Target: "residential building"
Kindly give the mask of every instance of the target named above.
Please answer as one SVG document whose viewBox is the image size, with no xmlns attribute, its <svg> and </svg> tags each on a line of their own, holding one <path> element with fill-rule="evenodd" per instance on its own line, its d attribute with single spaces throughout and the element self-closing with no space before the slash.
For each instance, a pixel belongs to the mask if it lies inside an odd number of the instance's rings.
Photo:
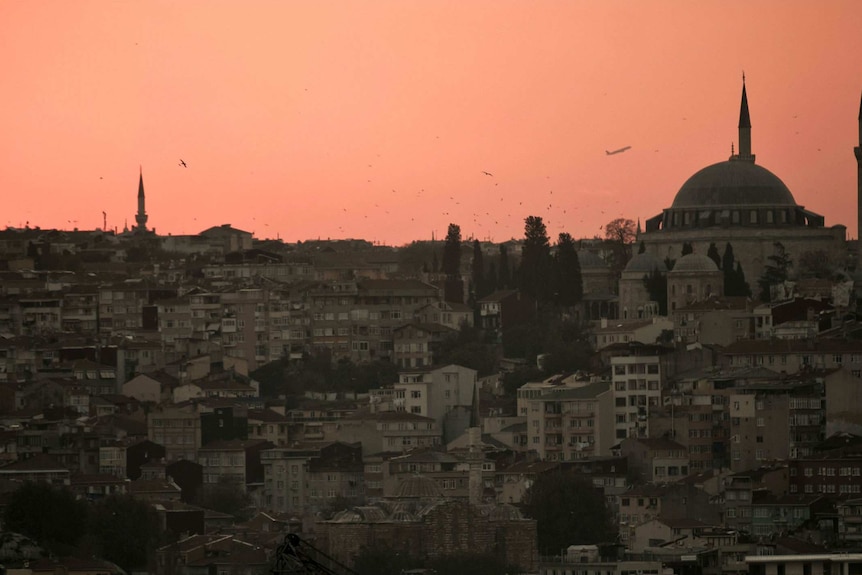
<svg viewBox="0 0 862 575">
<path fill-rule="evenodd" d="M 549 461 L 569 461 L 601 455 L 609 455 L 616 440 L 613 433 L 613 396 L 608 382 L 596 382 L 577 386 L 563 386 L 541 389 L 541 395 L 523 399 L 527 413 L 527 449 L 537 454 L 539 458 Z"/>
<path fill-rule="evenodd" d="M 621 455 L 627 459 L 630 471 L 637 474 L 643 481 L 657 483 L 677 481 L 689 475 L 689 464 L 688 451 L 686 447 L 677 442 L 667 438 L 631 437 L 621 441 L 619 451 Z"/>
<path fill-rule="evenodd" d="M 206 444 L 198 450 L 198 461 L 203 469 L 203 480 L 204 486 L 215 484 L 224 481 L 233 483 L 243 490 L 248 490 L 252 485 L 264 483 L 264 473 L 261 461 L 261 451 L 275 447 L 270 442 L 263 440 L 247 440 L 235 439 L 233 440 L 217 440 Z"/>
<path fill-rule="evenodd" d="M 630 437 L 650 437 L 649 416 L 651 410 L 662 404 L 662 390 L 665 380 L 661 358 L 664 349 L 657 346 L 631 346 L 629 355 L 617 355 L 610 359 L 612 383 L 611 387 L 614 404 L 613 420 L 615 437 L 617 441 Z"/>
<path fill-rule="evenodd" d="M 393 384 L 395 409 L 435 419 L 437 429 L 441 430 L 443 442 L 447 443 L 463 433 L 467 425 L 465 417 L 454 421 L 457 407 L 466 408 L 471 405 L 474 389 L 477 384 L 477 374 L 476 370 L 453 364 L 443 366 L 406 369 L 399 372 L 397 383 Z M 462 408 L 459 413 L 469 416 Z"/>
</svg>

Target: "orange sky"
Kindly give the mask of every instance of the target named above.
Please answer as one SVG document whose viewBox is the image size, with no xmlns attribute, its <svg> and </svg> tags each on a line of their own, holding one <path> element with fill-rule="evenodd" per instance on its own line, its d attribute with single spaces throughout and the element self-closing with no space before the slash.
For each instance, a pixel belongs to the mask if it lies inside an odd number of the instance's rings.
<svg viewBox="0 0 862 575">
<path fill-rule="evenodd" d="M 752 145 L 758 163 L 781 176 L 800 204 L 826 216 L 827 226 L 842 222 L 856 238 L 856 168 L 853 154 L 862 86 L 862 1 L 759 0 L 755 1 L 609 0 L 328 0 L 39 1 L 0 1 L 0 191 L 3 199 L 0 226 L 101 228 L 103 210 L 110 228 L 134 223 L 139 163 L 143 168 L 150 225 L 162 234 L 194 233 L 223 223 L 286 241 L 352 237 L 393 244 L 444 236 L 449 222 L 460 224 L 463 235 L 500 240 L 523 236 L 523 219 L 530 214 L 544 217 L 553 240 L 561 230 L 590 238 L 612 217 L 649 218 L 671 203 L 681 184 L 699 168 L 727 158 L 736 136 L 742 69 L 746 74 L 752 122 Z M 629 145 L 633 148 L 613 157 L 603 152 Z"/>
</svg>

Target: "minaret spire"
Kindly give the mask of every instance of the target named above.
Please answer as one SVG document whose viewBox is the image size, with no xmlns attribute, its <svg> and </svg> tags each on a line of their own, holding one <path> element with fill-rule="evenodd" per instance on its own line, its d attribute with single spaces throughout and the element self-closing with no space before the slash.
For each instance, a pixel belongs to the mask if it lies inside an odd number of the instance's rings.
<svg viewBox="0 0 862 575">
<path fill-rule="evenodd" d="M 859 274 L 862 269 L 862 98 L 860 98 L 860 108 L 858 120 L 859 137 L 858 145 L 853 148 L 857 163 L 857 258 L 856 273 Z"/>
<path fill-rule="evenodd" d="M 140 167 L 138 192 L 137 197 L 137 203 L 138 209 L 135 218 L 137 224 L 135 227 L 135 231 L 140 232 L 147 232 L 146 224 L 148 219 L 145 208 L 145 195 L 142 174 L 142 167 Z"/>
<path fill-rule="evenodd" d="M 754 162 L 754 156 L 751 152 L 751 125 L 744 71 L 743 74 L 743 83 L 740 110 L 738 129 L 739 133 L 739 154 L 734 158 L 743 161 Z"/>
<path fill-rule="evenodd" d="M 477 387 L 474 382 L 473 395 L 471 405 L 469 427 L 472 428 L 479 428 L 481 427 L 479 411 L 479 396 Z"/>
</svg>

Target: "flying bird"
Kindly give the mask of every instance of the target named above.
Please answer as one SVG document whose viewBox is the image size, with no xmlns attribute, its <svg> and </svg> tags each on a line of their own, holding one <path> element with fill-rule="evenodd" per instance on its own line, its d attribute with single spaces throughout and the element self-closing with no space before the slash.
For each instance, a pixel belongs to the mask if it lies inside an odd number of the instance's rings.
<svg viewBox="0 0 862 575">
<path fill-rule="evenodd" d="M 187 168 L 187 164 L 183 161 L 185 160 L 180 159 L 179 165 L 185 168 Z"/>
<path fill-rule="evenodd" d="M 613 155 L 621 153 L 626 151 L 630 149 L 632 147 L 630 146 L 626 146 L 619 149 L 611 151 L 606 150 L 606 155 Z"/>
<path fill-rule="evenodd" d="M 493 178 L 493 174 L 489 172 L 485 171 L 482 171 L 482 173 L 488 176 L 492 176 Z"/>
</svg>

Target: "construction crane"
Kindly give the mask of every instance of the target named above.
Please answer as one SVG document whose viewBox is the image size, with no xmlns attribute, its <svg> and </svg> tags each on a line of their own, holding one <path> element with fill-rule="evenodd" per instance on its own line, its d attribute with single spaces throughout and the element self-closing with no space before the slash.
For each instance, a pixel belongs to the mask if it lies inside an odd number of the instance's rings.
<svg viewBox="0 0 862 575">
<path fill-rule="evenodd" d="M 305 574 L 316 575 L 358 575 L 358 573 L 303 540 L 295 533 L 285 535 L 283 542 L 277 547 L 274 567 L 271 571 L 271 575 Z"/>
</svg>

